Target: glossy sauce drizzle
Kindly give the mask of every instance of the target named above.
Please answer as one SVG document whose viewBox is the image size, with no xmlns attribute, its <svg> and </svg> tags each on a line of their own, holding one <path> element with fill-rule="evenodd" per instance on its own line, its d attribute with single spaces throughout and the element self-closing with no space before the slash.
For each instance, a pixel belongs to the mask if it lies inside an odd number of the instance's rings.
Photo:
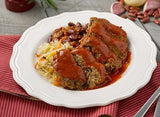
<svg viewBox="0 0 160 117">
<path fill-rule="evenodd" d="M 123 63 L 122 67 L 117 71 L 111 74 L 110 73 L 111 81 L 107 82 L 109 81 L 103 82 L 105 83 L 98 85 L 100 86 L 95 87 L 97 88 L 95 89 L 100 88 L 110 85 L 114 83 L 121 78 L 124 72 L 125 72 L 129 65 L 131 60 L 131 52 L 129 51 L 127 55 L 127 57 L 125 61 Z"/>
</svg>

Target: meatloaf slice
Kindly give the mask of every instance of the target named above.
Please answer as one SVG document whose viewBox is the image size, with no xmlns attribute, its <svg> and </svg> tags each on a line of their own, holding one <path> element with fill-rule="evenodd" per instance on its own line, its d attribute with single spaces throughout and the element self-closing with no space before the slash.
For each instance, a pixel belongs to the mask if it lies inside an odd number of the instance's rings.
<svg viewBox="0 0 160 117">
<path fill-rule="evenodd" d="M 84 84 L 86 83 L 86 79 L 84 74 L 80 66 L 77 65 L 72 55 L 69 50 L 65 49 L 62 50 L 58 52 L 57 53 L 53 59 L 53 66 L 60 77 L 61 81 L 61 84 L 64 88 L 73 89 L 81 90 L 83 85 Z"/>
<path fill-rule="evenodd" d="M 85 75 L 87 79 L 87 86 L 90 90 L 91 89 L 98 87 L 96 86 L 104 82 L 105 81 L 109 81 L 110 79 L 109 75 L 108 74 L 105 69 L 104 65 L 100 63 L 98 63 L 90 51 L 83 49 L 85 48 L 78 47 L 77 48 L 72 50 L 71 53 L 73 54 L 74 58 L 77 63 L 77 65 L 79 65 L 82 69 L 85 74 Z"/>
<path fill-rule="evenodd" d="M 91 17 L 93 18 L 90 18 L 89 28 L 90 27 L 96 22 L 99 22 L 103 24 L 106 29 L 112 36 L 124 41 L 128 40 L 127 39 L 127 35 L 125 31 L 120 27 L 113 24 L 108 21 L 108 20 L 101 18 Z"/>
<path fill-rule="evenodd" d="M 127 35 L 125 31 L 119 27 L 112 24 L 108 21 L 105 19 L 98 18 L 92 17 L 90 20 L 89 26 L 87 30 L 87 35 L 94 35 L 95 37 L 99 37 L 99 39 L 100 39 L 108 46 L 110 50 L 114 52 L 119 59 L 123 61 L 124 60 L 125 60 L 127 56 L 128 50 Z"/>
<path fill-rule="evenodd" d="M 115 71 L 121 67 L 122 63 L 119 59 L 115 54 L 115 53 L 110 50 L 100 39 L 97 39 L 99 38 L 92 35 L 87 35 L 81 40 L 81 44 L 80 44 L 82 47 L 87 49 L 90 48 L 90 50 L 98 62 L 103 63 L 101 64 L 105 64 L 105 67 L 108 72 L 111 73 L 114 71 Z"/>
</svg>

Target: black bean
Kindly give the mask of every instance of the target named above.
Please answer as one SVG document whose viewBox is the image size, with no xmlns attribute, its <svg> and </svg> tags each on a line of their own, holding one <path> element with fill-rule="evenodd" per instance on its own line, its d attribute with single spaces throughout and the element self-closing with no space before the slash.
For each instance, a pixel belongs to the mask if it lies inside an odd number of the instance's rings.
<svg viewBox="0 0 160 117">
<path fill-rule="evenodd" d="M 85 30 L 87 30 L 88 26 L 88 22 L 84 27 Z"/>
<path fill-rule="evenodd" d="M 66 31 L 64 35 L 67 36 L 69 36 L 71 34 L 67 32 Z"/>
<path fill-rule="evenodd" d="M 58 40 L 59 39 L 63 36 L 64 36 L 64 33 L 62 32 L 58 32 L 57 35 Z"/>
<path fill-rule="evenodd" d="M 60 32 L 62 29 L 62 27 L 57 29 L 56 28 L 55 33 L 56 33 Z"/>
<path fill-rule="evenodd" d="M 73 29 L 69 29 L 66 31 L 70 34 L 73 34 L 74 32 L 74 30 Z"/>
<path fill-rule="evenodd" d="M 73 35 L 73 34 L 69 36 L 70 40 L 73 41 L 78 39 L 78 36 L 77 35 Z"/>
<path fill-rule="evenodd" d="M 78 27 L 82 27 L 81 23 L 79 22 L 77 22 L 76 26 Z"/>
<path fill-rule="evenodd" d="M 80 32 L 82 28 L 83 27 L 78 26 L 80 27 L 76 27 L 79 29 L 76 31 Z"/>
<path fill-rule="evenodd" d="M 75 24 L 71 22 L 70 23 L 69 21 L 68 26 L 74 26 Z"/>
</svg>

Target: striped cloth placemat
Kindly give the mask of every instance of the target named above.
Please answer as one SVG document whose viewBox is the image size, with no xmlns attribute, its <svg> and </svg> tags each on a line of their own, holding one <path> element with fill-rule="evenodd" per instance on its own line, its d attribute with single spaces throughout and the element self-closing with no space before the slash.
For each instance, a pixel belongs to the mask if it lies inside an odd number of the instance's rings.
<svg viewBox="0 0 160 117">
<path fill-rule="evenodd" d="M 63 107 L 59 107 L 50 105 L 36 99 L 30 96 L 18 85 L 14 81 L 12 76 L 12 72 L 9 66 L 10 57 L 12 52 L 13 45 L 17 42 L 20 37 L 21 36 L 9 35 L 11 36 L 8 35 L 4 36 L 0 36 L 0 92 L 0 117 L 93 117 L 104 116 L 109 115 L 113 117 L 132 117 L 141 107 L 148 99 L 152 94 L 160 85 L 160 64 L 159 64 L 154 72 L 150 82 L 144 87 L 141 89 L 134 95 L 129 98 L 122 100 L 118 102 L 115 102 L 106 106 L 97 107 L 93 107 L 81 109 L 71 109 Z M 149 110 L 146 115 L 146 117 L 150 117 L 153 116 L 154 111 L 155 107 L 154 103 L 151 108 Z M 14 96 L 17 95 L 19 96 Z"/>
</svg>

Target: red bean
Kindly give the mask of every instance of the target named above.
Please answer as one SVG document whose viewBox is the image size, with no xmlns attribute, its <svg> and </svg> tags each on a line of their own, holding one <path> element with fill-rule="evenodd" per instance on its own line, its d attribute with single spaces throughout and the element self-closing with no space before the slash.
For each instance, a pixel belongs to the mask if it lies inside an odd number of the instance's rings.
<svg viewBox="0 0 160 117">
<path fill-rule="evenodd" d="M 140 10 L 140 7 L 130 7 L 131 10 Z"/>
<path fill-rule="evenodd" d="M 160 15 L 160 8 L 157 9 L 159 13 Z"/>
<path fill-rule="evenodd" d="M 78 27 L 82 27 L 81 23 L 79 22 L 77 22 L 76 26 Z"/>
<path fill-rule="evenodd" d="M 130 20 L 135 21 L 135 18 L 133 17 L 129 17 Z"/>
<path fill-rule="evenodd" d="M 53 32 L 57 33 L 61 31 L 62 29 L 62 27 L 61 27 L 57 29 Z"/>
<path fill-rule="evenodd" d="M 158 14 L 159 14 L 158 10 L 155 10 L 152 15 L 154 16 Z"/>
<path fill-rule="evenodd" d="M 84 26 L 84 30 L 87 30 L 88 26 L 88 23 Z"/>
<path fill-rule="evenodd" d="M 57 38 L 60 39 L 63 35 L 64 37 L 64 32 L 61 31 L 57 33 Z"/>
<path fill-rule="evenodd" d="M 74 26 L 75 24 L 71 22 L 70 23 L 69 21 L 68 26 Z"/>
<path fill-rule="evenodd" d="M 128 15 L 132 17 L 136 17 L 136 13 L 129 13 Z"/>
<path fill-rule="evenodd" d="M 155 13 L 154 18 L 159 18 L 160 16 L 160 14 L 156 14 Z"/>
<path fill-rule="evenodd" d="M 127 17 L 128 16 L 124 14 L 122 15 L 121 16 L 121 17 L 126 19 Z"/>
<path fill-rule="evenodd" d="M 160 25 L 160 21 L 158 19 L 154 18 L 153 21 L 155 23 L 159 25 Z"/>
<path fill-rule="evenodd" d="M 148 17 L 148 14 L 145 10 L 144 15 L 144 17 Z"/>
<path fill-rule="evenodd" d="M 138 13 L 138 10 L 129 10 L 130 13 Z"/>
<path fill-rule="evenodd" d="M 160 17 L 160 15 L 157 9 L 153 14 L 154 18 L 156 18 Z"/>
<path fill-rule="evenodd" d="M 69 39 L 73 41 L 78 39 L 78 36 L 77 35 L 73 35 L 73 34 L 69 36 Z"/>
<path fill-rule="evenodd" d="M 73 29 L 69 29 L 66 31 L 70 34 L 73 34 L 74 32 L 74 30 Z"/>
<path fill-rule="evenodd" d="M 137 15 L 144 15 L 144 13 L 142 12 L 138 12 Z"/>
<path fill-rule="evenodd" d="M 145 17 L 142 19 L 141 20 L 142 23 L 145 23 L 150 21 L 150 19 L 148 15 L 147 17 Z"/>
<path fill-rule="evenodd" d="M 142 19 L 145 17 L 142 15 L 138 15 L 137 18 Z"/>
<path fill-rule="evenodd" d="M 150 10 L 148 11 L 148 15 L 151 16 L 154 12 L 153 8 L 152 10 Z"/>
</svg>

